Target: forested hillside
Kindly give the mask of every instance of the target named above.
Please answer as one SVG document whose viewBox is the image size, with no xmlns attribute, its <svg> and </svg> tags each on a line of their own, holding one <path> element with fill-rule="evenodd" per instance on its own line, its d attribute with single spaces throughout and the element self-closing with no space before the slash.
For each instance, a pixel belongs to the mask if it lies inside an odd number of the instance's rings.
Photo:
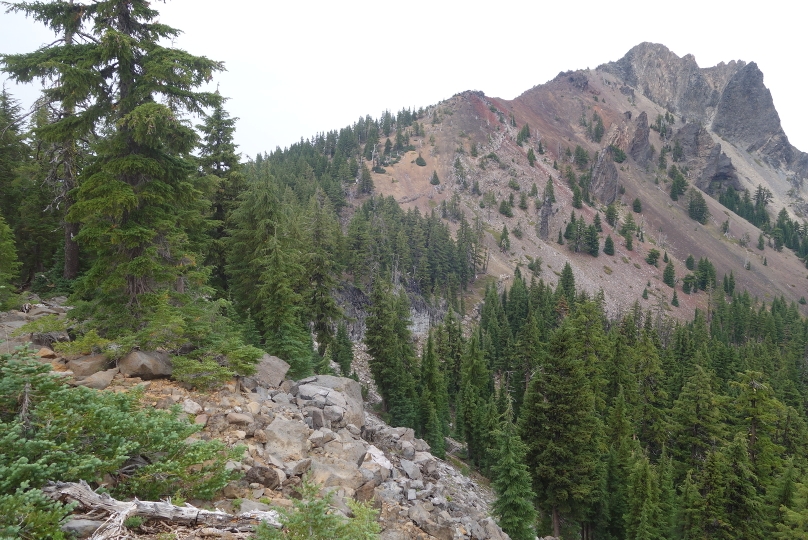
<svg viewBox="0 0 808 540">
<path fill-rule="evenodd" d="M 202 392 L 236 377 L 250 375 L 265 352 L 284 359 L 293 378 L 332 373 L 355 377 L 354 350 L 361 339 L 381 401 L 377 412 L 393 425 L 410 427 L 443 459 L 453 438 L 466 445 L 456 456 L 489 477 L 498 496 L 494 509 L 502 529 L 518 540 L 541 534 L 584 539 L 804 538 L 808 521 L 808 323 L 800 311 L 802 288 L 776 278 L 806 264 L 808 229 L 784 209 L 771 216 L 772 191 L 711 185 L 706 201 L 696 177 L 686 176 L 702 156 L 673 136 L 674 114 L 667 113 L 646 129 L 638 150 L 625 122 L 593 92 L 600 113 L 562 103 L 542 93 L 557 109 L 529 126 L 538 109 L 525 95 L 510 105 L 472 92 L 428 109 L 389 111 L 254 157 L 239 156 L 225 96 L 199 90 L 223 65 L 165 45 L 178 31 L 158 23 L 150 2 L 109 0 L 93 2 L 16 3 L 10 6 L 50 26 L 59 39 L 32 53 L 0 56 L 1 72 L 14 81 L 44 83 L 44 95 L 29 113 L 4 89 L 0 94 L 0 310 L 19 310 L 34 297 L 70 296 L 69 319 L 39 321 L 41 332 L 67 332 L 63 351 L 119 359 L 135 349 L 170 353 L 174 379 Z M 72 469 L 69 459 L 45 473 L 50 433 L 29 419 L 27 405 L 34 380 L 56 409 L 77 398 L 31 367 L 21 367 L 19 352 L 2 358 L 2 446 L 24 438 L 40 462 L 17 452 L 0 464 L 0 508 L 34 508 L 50 526 L 64 516 L 65 508 L 42 500 L 38 488 L 59 476 L 97 481 L 90 455 Z M 218 466 L 207 485 L 187 487 L 208 496 L 232 475 L 221 468 L 225 452 L 213 443 L 173 467 Z M 148 451 L 164 453 L 192 432 L 157 415 L 160 438 Z M 782 274 L 765 275 L 759 296 L 754 281 L 764 275 L 766 238 Z M 561 95 L 590 87 L 567 73 L 555 81 Z M 704 237 L 723 267 L 692 254 Z M 429 329 L 416 336 L 410 320 L 416 311 L 428 312 Z M 126 411 L 134 402 L 110 398 L 103 406 Z M 653 162 L 649 134 L 652 129 L 663 144 Z M 713 227 L 709 218 L 719 202 L 728 210 Z M 135 476 L 118 493 L 141 495 Z M 752 238 L 760 252 L 753 271 L 747 245 Z M 110 474 L 132 456 L 121 452 Z M 618 93 L 604 77 L 597 87 Z M 712 183 L 734 178 L 717 171 Z"/>
</svg>

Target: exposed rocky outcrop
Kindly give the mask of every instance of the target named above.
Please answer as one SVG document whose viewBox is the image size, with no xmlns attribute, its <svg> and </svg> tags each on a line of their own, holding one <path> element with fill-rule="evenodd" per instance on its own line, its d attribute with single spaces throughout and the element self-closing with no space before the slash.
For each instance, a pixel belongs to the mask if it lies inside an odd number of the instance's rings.
<svg viewBox="0 0 808 540">
<path fill-rule="evenodd" d="M 728 64 L 722 63 L 712 68 L 703 69 L 698 66 L 693 55 L 679 57 L 663 45 L 645 42 L 635 46 L 620 60 L 602 65 L 597 68 L 616 75 L 626 83 L 640 90 L 644 96 L 671 111 L 690 119 L 706 120 L 711 117 L 713 111 L 720 101 L 721 93 L 729 80 L 746 63 L 733 61 Z"/>
<path fill-rule="evenodd" d="M 604 204 L 608 205 L 616 199 L 618 192 L 618 172 L 613 160 L 611 151 L 607 150 L 600 153 L 597 161 L 593 169 L 591 185 L 591 190 L 597 199 Z"/>
<path fill-rule="evenodd" d="M 649 162 L 653 155 L 649 140 L 650 132 L 647 115 L 644 110 L 637 118 L 635 122 L 635 129 L 627 150 L 627 153 L 639 164 L 644 165 Z"/>
<path fill-rule="evenodd" d="M 684 164 L 679 163 L 691 171 L 691 177 L 696 186 L 707 193 L 714 194 L 727 187 L 731 187 L 737 190 L 743 189 L 739 181 L 736 169 L 731 160 L 722 150 L 721 144 L 715 142 L 707 130 L 700 124 L 691 122 L 679 129 L 673 139 L 674 143 L 678 143 L 683 151 Z"/>
<path fill-rule="evenodd" d="M 763 84 L 763 74 L 753 61 L 736 73 L 728 82 L 718 105 L 712 125 L 713 131 L 729 141 L 741 146 L 749 152 L 758 152 L 772 167 L 791 169 L 803 178 L 808 171 L 805 167 L 807 156 L 792 146 L 783 130 L 769 90 Z"/>
<path fill-rule="evenodd" d="M 701 122 L 724 139 L 749 152 L 758 152 L 771 167 L 793 172 L 799 179 L 808 176 L 808 155 L 792 146 L 784 132 L 770 92 L 763 83 L 763 74 L 754 62 L 733 61 L 708 68 L 700 68 L 691 54 L 681 58 L 661 44 L 643 43 L 634 47 L 620 60 L 601 65 L 598 69 L 618 76 L 627 84 L 640 90 L 648 99 L 691 122 Z"/>
</svg>

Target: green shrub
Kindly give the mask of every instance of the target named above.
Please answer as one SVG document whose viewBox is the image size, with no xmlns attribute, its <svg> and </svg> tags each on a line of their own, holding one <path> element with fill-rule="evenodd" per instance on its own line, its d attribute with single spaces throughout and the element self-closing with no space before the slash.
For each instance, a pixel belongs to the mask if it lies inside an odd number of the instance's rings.
<svg viewBox="0 0 808 540">
<path fill-rule="evenodd" d="M 293 510 L 279 509 L 283 529 L 279 530 L 261 523 L 256 531 L 256 540 L 278 540 L 282 539 L 297 540 L 374 540 L 379 538 L 382 529 L 377 522 L 378 511 L 367 505 L 350 500 L 346 501 L 353 514 L 353 518 L 349 519 L 334 513 L 329 513 L 331 493 L 322 498 L 318 498 L 319 487 L 311 482 L 307 474 L 299 489 L 301 496 L 301 500 L 293 500 Z"/>
<path fill-rule="evenodd" d="M 154 499 L 174 495 L 189 498 L 208 499 L 238 475 L 223 468 L 227 460 L 236 459 L 244 450 L 240 448 L 228 449 L 219 441 L 186 442 L 187 438 L 201 428 L 179 417 L 179 409 L 164 411 L 140 406 L 141 390 L 124 393 L 100 392 L 81 387 L 71 388 L 49 373 L 50 366 L 34 361 L 29 350 L 18 350 L 11 354 L 0 355 L 0 532 L 19 525 L 15 515 L 31 514 L 29 525 L 38 531 L 22 538 L 63 538 L 48 531 L 55 530 L 65 513 L 63 507 L 48 503 L 35 491 L 50 480 L 98 482 L 106 474 L 112 475 L 118 483 L 110 488 L 115 495 Z"/>
<path fill-rule="evenodd" d="M 63 505 L 49 498 L 37 489 L 28 489 L 28 484 L 23 484 L 10 494 L 0 495 L 0 538 L 7 539 L 39 540 L 46 539 L 60 540 L 68 537 L 59 529 L 62 522 L 72 509 L 72 505 Z"/>
</svg>

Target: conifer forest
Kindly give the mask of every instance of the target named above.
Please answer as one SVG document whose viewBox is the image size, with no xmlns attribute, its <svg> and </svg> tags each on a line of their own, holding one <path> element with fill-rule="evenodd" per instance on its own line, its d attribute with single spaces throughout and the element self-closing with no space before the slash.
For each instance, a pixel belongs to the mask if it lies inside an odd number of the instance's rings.
<svg viewBox="0 0 808 540">
<path fill-rule="evenodd" d="M 51 28 L 57 40 L 33 52 L 0 56 L 0 71 L 9 81 L 43 83 L 43 94 L 29 112 L 5 87 L 0 94 L 0 311 L 19 309 L 28 294 L 69 297 L 68 345 L 119 357 L 133 349 L 170 351 L 175 381 L 206 391 L 237 375 L 250 375 L 265 352 L 285 359 L 296 379 L 320 372 L 356 378 L 352 360 L 361 340 L 381 402 L 377 411 L 390 425 L 412 427 L 436 456 L 449 459 L 447 440 L 465 445 L 457 458 L 488 479 L 497 497 L 492 509 L 501 528 L 516 540 L 552 535 L 563 539 L 606 540 L 808 538 L 808 323 L 796 303 L 781 297 L 766 302 L 735 286 L 734 274 L 720 279 L 709 260 L 689 261 L 691 277 L 680 284 L 665 252 L 665 285 L 709 299 L 688 321 L 636 304 L 616 315 L 606 309 L 604 295 L 578 286 L 569 263 L 551 281 L 541 267 L 517 267 L 508 288 L 486 278 L 488 224 L 453 198 L 423 213 L 378 193 L 371 172 L 389 167 L 434 118 L 421 108 L 364 116 L 342 129 L 319 133 L 272 152 L 243 157 L 234 142 L 235 124 L 225 96 L 201 89 L 224 67 L 220 62 L 165 45 L 179 30 L 158 23 L 154 4 L 143 0 L 74 1 L 4 3 Z M 18 351 L 0 360 L 0 514 L 38 516 L 30 531 L 60 520 L 66 510 L 38 492 L 49 479 L 95 479 L 98 467 L 115 471 L 129 455 L 104 456 L 102 443 L 82 449 L 80 434 L 60 435 L 40 421 L 45 413 L 74 407 L 109 411 L 106 438 L 122 437 L 123 413 L 135 406 L 123 396 L 95 398 L 58 387 Z M 165 472 L 183 480 L 188 497 L 209 495 L 229 479 L 224 450 L 210 441 L 194 449 L 195 455 L 170 455 L 189 432 L 169 417 L 143 416 L 158 440 L 147 442 L 170 462 Z M 788 214 L 769 217 L 762 193 L 744 198 L 731 192 L 720 201 L 754 224 L 781 223 L 777 244 L 805 253 Z M 589 225 L 573 211 L 566 233 L 557 237 L 573 252 L 599 256 L 601 221 Z M 173 494 L 172 487 L 151 482 L 144 472 L 120 485 L 118 494 L 159 497 Z M 412 337 L 411 308 L 416 304 L 431 314 L 430 330 L 420 342 Z M 60 538 L 57 532 L 26 536 L 0 515 L 0 537 Z M 204 461 L 208 475 L 190 478 L 179 470 Z M 613 257 L 616 244 L 608 235 L 601 257 Z M 501 249 L 514 232 L 504 227 L 497 235 Z M 434 173 L 430 184 L 437 187 L 451 180 Z M 526 123 L 519 145 L 531 135 Z M 543 197 L 554 197 L 552 181 Z"/>
</svg>

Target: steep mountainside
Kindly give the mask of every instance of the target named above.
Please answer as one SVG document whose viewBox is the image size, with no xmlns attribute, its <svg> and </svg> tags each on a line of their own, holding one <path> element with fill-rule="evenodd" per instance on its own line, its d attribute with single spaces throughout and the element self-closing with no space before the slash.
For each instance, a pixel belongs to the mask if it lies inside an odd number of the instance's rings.
<svg viewBox="0 0 808 540">
<path fill-rule="evenodd" d="M 569 71 L 508 101 L 473 92 L 462 93 L 427 109 L 421 136 L 410 138 L 416 149 L 373 178 L 377 190 L 423 212 L 440 206 L 449 217 L 459 209 L 470 219 L 478 215 L 485 223 L 488 251 L 487 273 L 505 282 L 517 266 L 541 259 L 541 278 L 554 283 L 566 261 L 571 262 L 577 283 L 593 294 L 603 288 L 611 314 L 617 315 L 638 299 L 645 308 L 666 309 L 675 317 L 690 318 L 695 307 L 706 307 L 708 294 L 683 295 L 686 258 L 708 258 L 715 268 L 719 288 L 723 276 L 732 273 L 738 290 L 746 289 L 766 302 L 781 295 L 791 302 L 808 295 L 805 265 L 794 250 L 772 250 L 774 227 L 760 229 L 719 203 L 718 198 L 729 192 L 754 196 L 760 185 L 771 193 L 765 206 L 772 225 L 783 208 L 797 225 L 808 211 L 803 183 L 808 173 L 808 156 L 789 144 L 757 64 L 737 61 L 701 69 L 691 54 L 681 59 L 663 46 L 643 42 L 620 59 L 591 70 Z M 569 242 L 558 245 L 559 234 L 567 230 L 572 211 L 590 225 L 600 212 L 599 256 L 594 257 Z M 688 185 L 703 193 L 710 216 L 701 223 L 688 216 L 692 192 L 682 189 L 677 201 L 669 195 L 675 174 L 670 166 L 682 173 Z M 670 307 L 673 290 L 662 282 L 664 252 L 673 260 L 680 308 Z M 630 216 L 637 225 L 631 247 L 619 233 Z M 604 219 L 608 203 L 615 202 L 619 220 L 611 227 Z M 579 209 L 573 208 L 576 190 L 591 198 Z M 509 230 L 510 247 L 503 250 L 499 244 L 503 225 Z M 615 241 L 615 255 L 602 253 L 607 234 Z M 553 185 L 555 203 L 542 198 L 549 178 Z M 661 252 L 656 267 L 644 261 L 653 248 Z M 499 211 L 501 203 L 512 198 L 512 218 Z M 642 212 L 633 212 L 634 199 L 639 199 Z M 757 241 L 763 231 L 765 247 L 758 250 Z M 434 170 L 442 183 L 429 183 Z M 415 164 L 418 154 L 426 161 L 426 167 Z M 586 152 L 576 161 L 576 146 Z M 524 125 L 529 125 L 529 138 L 524 139 Z"/>
</svg>

